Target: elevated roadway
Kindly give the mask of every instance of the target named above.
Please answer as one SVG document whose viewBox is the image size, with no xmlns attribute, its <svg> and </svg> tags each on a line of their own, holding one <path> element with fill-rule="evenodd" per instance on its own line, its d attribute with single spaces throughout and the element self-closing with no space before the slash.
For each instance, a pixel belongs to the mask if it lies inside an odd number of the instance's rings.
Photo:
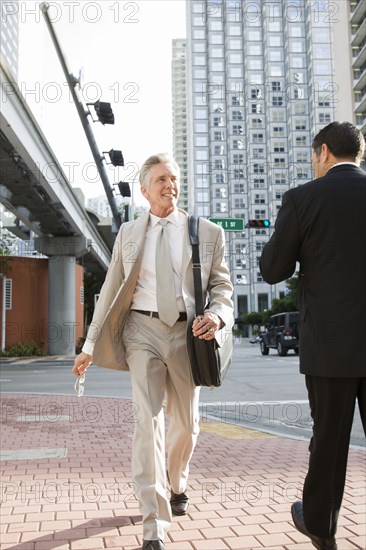
<svg viewBox="0 0 366 550">
<path fill-rule="evenodd" d="M 75 342 L 70 339 L 69 328 L 75 320 L 75 264 L 82 261 L 83 266 L 102 279 L 110 262 L 114 238 L 110 225 L 101 225 L 97 216 L 87 211 L 80 200 L 76 191 L 72 188 L 50 146 L 6 67 L 0 63 L 0 201 L 15 217 L 15 223 L 9 229 L 23 239 L 27 239 L 31 230 L 36 234 L 36 248 L 43 254 L 58 259 L 49 263 L 49 323 L 57 323 L 65 334 L 57 342 L 49 341 L 48 350 L 51 355 L 75 353 Z"/>
</svg>

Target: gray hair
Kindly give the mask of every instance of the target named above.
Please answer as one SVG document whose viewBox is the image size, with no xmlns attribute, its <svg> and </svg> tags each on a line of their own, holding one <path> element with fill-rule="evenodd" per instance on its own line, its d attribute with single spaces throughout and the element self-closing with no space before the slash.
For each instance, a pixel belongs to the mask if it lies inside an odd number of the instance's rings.
<svg viewBox="0 0 366 550">
<path fill-rule="evenodd" d="M 139 178 L 140 186 L 149 189 L 150 185 L 150 175 L 149 177 L 150 170 L 154 165 L 162 163 L 165 164 L 171 164 L 178 170 L 178 175 L 180 174 L 180 170 L 179 166 L 173 157 L 167 153 L 160 153 L 151 156 L 144 162 L 140 170 Z"/>
</svg>

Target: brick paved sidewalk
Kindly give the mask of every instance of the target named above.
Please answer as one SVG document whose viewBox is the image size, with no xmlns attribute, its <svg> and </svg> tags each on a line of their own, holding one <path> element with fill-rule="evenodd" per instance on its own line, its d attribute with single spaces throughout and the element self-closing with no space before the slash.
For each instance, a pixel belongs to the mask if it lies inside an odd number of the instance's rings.
<svg viewBox="0 0 366 550">
<path fill-rule="evenodd" d="M 135 412 L 131 401 L 103 398 L 17 395 L 9 394 L 2 398 L 2 424 L 1 431 L 2 453 L 1 520 L 1 550 L 72 550 L 83 549 L 136 550 L 141 547 L 142 529 L 130 468 L 131 442 Z M 174 519 L 166 541 L 167 550 L 254 550 L 263 548 L 275 550 L 311 550 L 309 540 L 296 531 L 291 521 L 290 506 L 293 501 L 299 499 L 308 459 L 307 442 L 270 435 L 221 423 L 207 422 L 201 425 L 201 432 L 191 466 L 189 494 L 191 503 L 189 515 Z M 366 531 L 366 457 L 364 449 L 351 449 L 346 487 L 337 536 L 339 550 L 365 549 Z"/>
</svg>

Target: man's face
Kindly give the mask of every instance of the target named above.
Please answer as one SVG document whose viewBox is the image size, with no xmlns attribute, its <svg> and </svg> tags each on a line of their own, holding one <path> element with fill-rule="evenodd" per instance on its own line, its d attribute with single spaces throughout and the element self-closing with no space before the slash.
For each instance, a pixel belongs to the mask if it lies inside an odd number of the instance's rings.
<svg viewBox="0 0 366 550">
<path fill-rule="evenodd" d="M 149 188 L 142 187 L 141 191 L 144 197 L 149 201 L 151 213 L 161 217 L 166 217 L 173 211 L 176 206 L 180 191 L 179 174 L 178 170 L 170 163 L 158 163 L 160 164 L 153 165 L 149 172 L 150 180 L 150 184 Z"/>
</svg>

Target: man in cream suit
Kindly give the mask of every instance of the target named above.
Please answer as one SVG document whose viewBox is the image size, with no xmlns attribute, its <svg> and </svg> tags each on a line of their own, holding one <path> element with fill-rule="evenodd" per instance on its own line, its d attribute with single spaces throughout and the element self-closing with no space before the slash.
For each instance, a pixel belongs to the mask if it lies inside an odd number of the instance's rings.
<svg viewBox="0 0 366 550">
<path fill-rule="evenodd" d="M 187 214 L 176 207 L 179 194 L 179 167 L 171 157 L 162 154 L 149 157 L 142 167 L 140 173 L 141 192 L 150 203 L 150 211 L 134 221 L 123 224 L 116 239 L 111 262 L 95 311 L 92 323 L 82 352 L 76 357 L 73 372 L 77 376 L 83 373 L 91 362 L 99 366 L 130 371 L 134 400 L 138 409 L 133 442 L 132 473 L 137 486 L 141 512 L 143 517 L 143 550 L 161 550 L 165 548 L 164 539 L 173 515 L 184 515 L 188 509 L 187 484 L 190 460 L 195 446 L 199 430 L 199 417 L 198 408 L 199 390 L 193 383 L 186 346 L 187 328 L 195 316 L 195 308 L 192 263 L 192 251 L 189 238 Z M 203 319 L 196 319 L 193 325 L 193 335 L 205 339 L 220 339 L 232 328 L 233 320 L 232 287 L 228 270 L 224 260 L 224 233 L 221 228 L 205 219 L 201 219 L 199 229 L 203 293 L 208 299 Z M 157 245 L 163 230 L 171 258 L 155 257 Z M 165 436 L 163 402 L 165 393 L 169 426 L 167 434 L 167 466 L 165 462 Z M 172 270 L 170 279 L 166 283 L 166 293 L 159 288 L 168 268 Z M 166 493 L 166 471 L 171 488 L 170 500 Z M 161 313 L 164 306 L 168 305 L 168 312 Z M 172 321 L 164 319 L 166 314 L 172 316 Z M 169 300 L 169 286 L 172 294 Z M 163 292 L 163 300 L 158 299 Z"/>
</svg>

